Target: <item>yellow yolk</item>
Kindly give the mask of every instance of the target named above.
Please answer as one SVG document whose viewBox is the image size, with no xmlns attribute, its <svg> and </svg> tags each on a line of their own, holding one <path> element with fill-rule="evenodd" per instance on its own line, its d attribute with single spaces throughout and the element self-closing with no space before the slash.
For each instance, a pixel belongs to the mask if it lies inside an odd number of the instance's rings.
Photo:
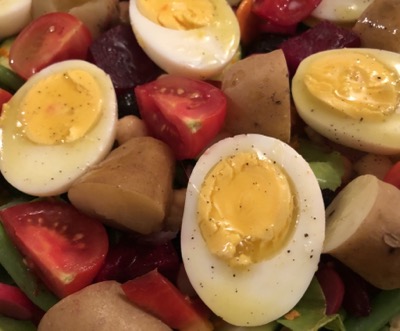
<svg viewBox="0 0 400 331">
<path fill-rule="evenodd" d="M 26 94 L 21 103 L 21 109 L 19 121 L 21 126 L 22 134 L 34 143 L 46 145 L 52 145 L 69 142 L 72 142 L 81 138 L 92 128 L 99 118 L 101 114 L 102 101 L 100 88 L 95 78 L 90 74 L 82 70 L 70 70 L 63 73 L 57 73 L 45 78 L 38 83 Z"/>
<path fill-rule="evenodd" d="M 296 205 L 290 182 L 281 168 L 269 160 L 259 158 L 256 153 L 243 152 L 222 160 L 212 168 L 207 175 L 201 188 L 198 206 L 198 220 L 202 235 L 211 253 L 226 261 L 229 265 L 239 267 L 246 266 L 271 257 L 284 246 L 295 225 Z"/>
<path fill-rule="evenodd" d="M 146 17 L 155 23 L 168 28 L 180 30 L 189 30 L 205 26 L 209 24 L 213 18 L 214 10 L 215 10 L 213 4 L 208 0 L 139 0 L 137 3 L 138 8 L 142 15 Z"/>
<path fill-rule="evenodd" d="M 304 82 L 308 90 L 314 97 L 328 105 L 332 106 L 335 110 L 353 118 L 372 119 L 383 119 L 394 112 L 398 105 L 399 101 L 399 75 L 395 70 L 390 68 L 371 55 L 355 52 L 350 52 L 345 56 L 328 55 L 320 58 L 313 63 L 304 78 Z"/>
</svg>

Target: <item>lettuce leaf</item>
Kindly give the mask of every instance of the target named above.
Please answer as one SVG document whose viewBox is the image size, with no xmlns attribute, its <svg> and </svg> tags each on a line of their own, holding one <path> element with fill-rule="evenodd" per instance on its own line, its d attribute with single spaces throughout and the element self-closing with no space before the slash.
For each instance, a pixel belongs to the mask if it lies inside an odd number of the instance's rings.
<svg viewBox="0 0 400 331">
<path fill-rule="evenodd" d="M 309 164 L 317 179 L 321 189 L 328 189 L 334 191 L 341 185 L 344 172 L 344 166 L 343 159 L 340 153 L 336 151 L 325 151 L 323 148 L 305 140 L 300 140 L 300 144 L 298 151 Z"/>
</svg>

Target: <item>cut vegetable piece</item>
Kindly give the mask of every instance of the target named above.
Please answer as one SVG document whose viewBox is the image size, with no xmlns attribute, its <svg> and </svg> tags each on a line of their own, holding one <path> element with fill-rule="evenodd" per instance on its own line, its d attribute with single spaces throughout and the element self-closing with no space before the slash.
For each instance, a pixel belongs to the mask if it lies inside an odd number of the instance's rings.
<svg viewBox="0 0 400 331">
<path fill-rule="evenodd" d="M 398 207 L 400 203 L 400 191 L 395 187 L 380 180 L 372 175 L 364 175 L 356 178 L 349 183 L 337 196 L 328 207 L 326 211 L 327 219 L 326 237 L 324 247 L 324 252 L 332 255 L 373 285 L 382 289 L 400 288 L 400 211 Z"/>
<path fill-rule="evenodd" d="M 0 316 L 0 330 L 9 331 L 37 331 L 36 327 L 33 322 L 22 320 L 18 320 L 3 316 Z"/>
<path fill-rule="evenodd" d="M 285 142 L 289 142 L 291 127 L 289 82 L 288 77 L 288 70 L 283 52 L 280 49 L 266 54 L 257 54 L 241 60 L 227 67 L 222 76 L 222 90 L 225 94 L 227 98 L 227 111 L 224 130 L 232 134 L 237 134 L 258 133 L 277 138 Z"/>
<path fill-rule="evenodd" d="M 26 259 L 27 263 L 51 290 L 59 297 L 64 297 L 75 292 L 91 283 L 104 261 L 108 248 L 108 238 L 104 226 L 97 220 L 81 213 L 70 204 L 59 200 L 37 200 L 32 202 L 15 205 L 0 211 L 0 216 L 7 233 Z"/>
<path fill-rule="evenodd" d="M 0 314 L 2 315 L 21 320 L 32 320 L 40 314 L 40 309 L 34 305 L 24 293 L 16 286 L 0 283 Z"/>
<path fill-rule="evenodd" d="M 16 283 L 22 290 L 37 306 L 46 311 L 56 303 L 59 300 L 49 291 L 43 285 L 32 273 L 24 262 L 22 256 L 7 235 L 1 222 L 0 223 L 0 262 Z"/>
<path fill-rule="evenodd" d="M 38 327 L 38 331 L 75 331 L 79 330 L 114 331 L 172 331 L 169 327 L 158 319 L 143 311 L 139 308 L 128 301 L 122 289 L 120 284 L 114 281 L 106 281 L 93 284 L 65 298 L 46 313 L 40 322 Z"/>
<path fill-rule="evenodd" d="M 175 160 L 169 147 L 161 141 L 151 137 L 137 137 L 131 139 L 111 152 L 107 158 L 78 179 L 72 186 L 68 192 L 69 199 L 77 208 L 88 214 L 100 216 L 105 222 L 122 229 L 126 229 L 143 234 L 148 234 L 160 230 L 168 210 L 170 201 L 172 197 L 172 185 L 175 166 Z"/>
</svg>

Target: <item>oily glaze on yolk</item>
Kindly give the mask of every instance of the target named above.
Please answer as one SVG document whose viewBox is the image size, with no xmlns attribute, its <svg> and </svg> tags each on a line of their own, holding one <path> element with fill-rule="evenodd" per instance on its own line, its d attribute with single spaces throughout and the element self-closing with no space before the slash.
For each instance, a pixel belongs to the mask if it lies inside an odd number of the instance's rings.
<svg viewBox="0 0 400 331">
<path fill-rule="evenodd" d="M 383 119 L 394 112 L 398 106 L 399 102 L 399 76 L 397 72 L 389 68 L 382 62 L 370 55 L 356 52 L 349 53 L 345 57 L 332 55 L 323 57 L 316 60 L 308 70 L 304 78 L 304 82 L 309 92 L 316 98 L 334 108 L 335 110 L 353 118 L 374 119 Z"/>
<path fill-rule="evenodd" d="M 40 81 L 26 94 L 21 103 L 21 110 L 19 118 L 21 125 L 22 133 L 31 141 L 38 144 L 51 145 L 75 141 L 83 137 L 95 124 L 101 115 L 102 100 L 100 87 L 94 77 L 90 74 L 82 70 L 69 70 L 62 73 L 56 73 Z"/>
<path fill-rule="evenodd" d="M 282 169 L 268 159 L 260 159 L 256 153 L 243 152 L 224 159 L 215 165 L 207 175 L 201 188 L 198 206 L 198 220 L 202 235 L 211 253 L 226 261 L 231 266 L 245 266 L 259 262 L 274 255 L 286 244 L 289 236 L 294 228 L 296 212 L 296 205 L 290 182 Z"/>
<path fill-rule="evenodd" d="M 205 26 L 210 23 L 213 18 L 214 10 L 213 4 L 207 0 L 202 1 L 196 0 L 173 0 L 175 1 L 165 0 L 161 1 L 147 0 L 139 0 L 137 3 L 138 8 L 142 14 L 155 23 L 168 28 L 180 30 L 189 30 Z"/>
</svg>

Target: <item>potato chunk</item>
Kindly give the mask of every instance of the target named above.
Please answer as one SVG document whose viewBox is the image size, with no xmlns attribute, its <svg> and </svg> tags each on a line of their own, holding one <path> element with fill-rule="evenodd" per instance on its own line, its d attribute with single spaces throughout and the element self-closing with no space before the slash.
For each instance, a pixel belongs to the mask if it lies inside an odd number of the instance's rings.
<svg viewBox="0 0 400 331">
<path fill-rule="evenodd" d="M 166 144 L 154 138 L 148 136 L 133 138 L 113 150 L 105 160 L 74 182 L 68 192 L 68 197 L 73 205 L 84 212 L 104 219 L 105 223 L 118 228 L 126 229 L 143 234 L 149 234 L 161 229 L 172 199 L 172 188 L 175 166 L 175 160 L 171 150 Z"/>
</svg>

